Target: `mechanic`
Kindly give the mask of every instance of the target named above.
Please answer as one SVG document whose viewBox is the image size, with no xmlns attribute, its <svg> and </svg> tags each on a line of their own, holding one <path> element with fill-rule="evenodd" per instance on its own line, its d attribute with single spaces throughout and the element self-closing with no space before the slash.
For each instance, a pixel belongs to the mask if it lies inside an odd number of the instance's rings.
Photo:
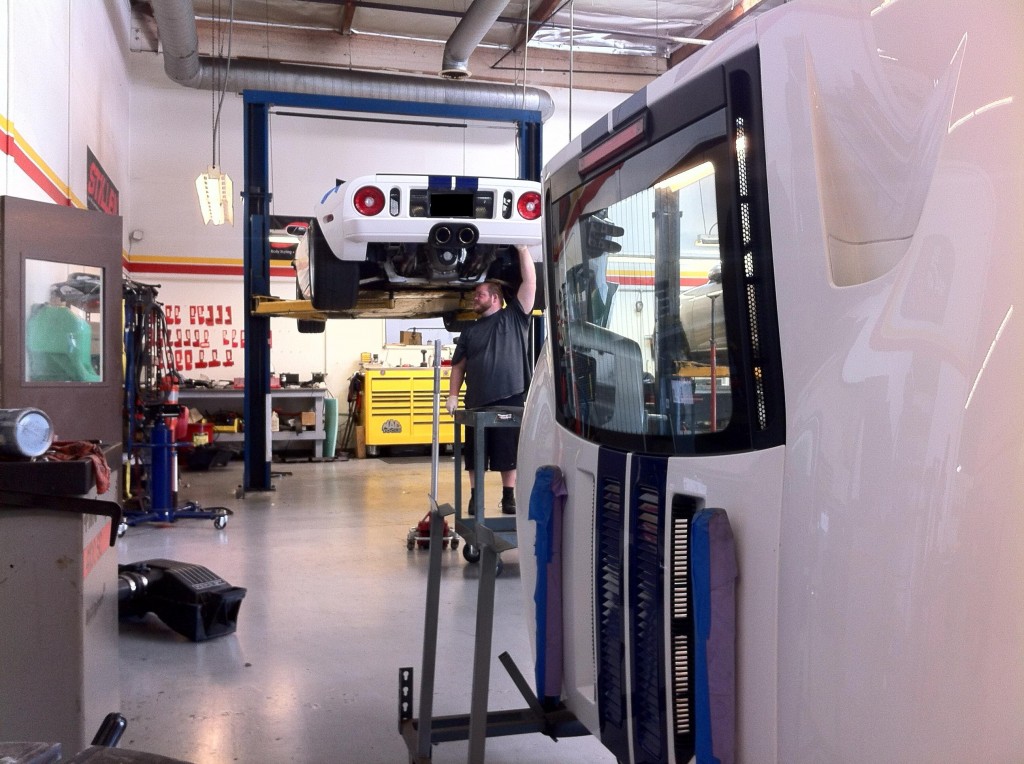
<svg viewBox="0 0 1024 764">
<path fill-rule="evenodd" d="M 501 284 L 492 280 L 478 285 L 474 291 L 473 308 L 479 317 L 461 333 L 454 351 L 446 409 L 452 415 L 458 404 L 458 395 L 464 379 L 466 383 L 465 405 L 468 410 L 496 406 L 523 406 L 530 373 L 528 334 L 536 289 L 535 267 L 527 246 L 517 245 L 521 282 L 514 299 L 504 306 Z M 514 492 L 519 428 L 490 428 L 485 433 L 485 469 L 501 472 L 502 488 L 501 510 L 503 514 L 516 514 L 516 501 Z M 467 513 L 475 515 L 474 428 L 466 428 L 464 455 L 471 488 Z"/>
</svg>

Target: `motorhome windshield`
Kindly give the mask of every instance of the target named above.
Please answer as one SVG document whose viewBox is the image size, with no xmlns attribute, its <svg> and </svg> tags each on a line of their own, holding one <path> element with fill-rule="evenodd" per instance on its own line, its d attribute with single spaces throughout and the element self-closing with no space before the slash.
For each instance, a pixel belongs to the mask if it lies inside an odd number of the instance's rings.
<svg viewBox="0 0 1024 764">
<path fill-rule="evenodd" d="M 746 141 L 719 110 L 585 182 L 552 203 L 548 211 L 552 322 L 559 422 L 582 437 L 615 447 L 652 453 L 681 453 L 749 449 L 751 429 L 765 429 L 764 392 L 750 351 L 757 340 L 758 307 L 749 286 L 760 259 L 769 257 L 767 248 L 755 248 L 751 239 L 751 206 L 748 200 Z"/>
</svg>

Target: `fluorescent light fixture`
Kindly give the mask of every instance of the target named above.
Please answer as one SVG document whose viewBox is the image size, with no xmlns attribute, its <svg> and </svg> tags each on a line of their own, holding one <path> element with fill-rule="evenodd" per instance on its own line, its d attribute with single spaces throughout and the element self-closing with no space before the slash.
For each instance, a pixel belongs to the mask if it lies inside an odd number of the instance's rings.
<svg viewBox="0 0 1024 764">
<path fill-rule="evenodd" d="M 947 134 L 951 133 L 966 122 L 992 109 L 1002 106 L 1011 105 L 1013 102 L 1013 97 L 1011 96 L 990 102 L 967 114 L 954 122 L 948 127 Z"/>
<path fill-rule="evenodd" d="M 215 165 L 210 165 L 206 171 L 198 176 L 196 180 L 196 186 L 200 207 L 205 224 L 220 225 L 227 222 L 233 225 L 233 200 L 232 181 L 226 173 L 222 173 Z"/>
<path fill-rule="evenodd" d="M 1011 303 L 994 337 L 978 371 L 973 383 L 965 404 L 964 409 L 968 409 L 981 379 L 982 375 L 986 369 L 991 357 L 1002 334 L 1014 312 L 1014 307 Z"/>
<path fill-rule="evenodd" d="M 879 13 L 883 11 L 896 4 L 897 0 L 884 0 L 881 4 L 874 8 L 870 12 L 870 16 L 873 17 Z"/>
<path fill-rule="evenodd" d="M 704 46 L 708 45 L 713 41 L 705 39 L 689 37 L 682 37 L 670 36 L 667 38 L 674 42 L 691 45 Z"/>
<path fill-rule="evenodd" d="M 710 162 L 705 162 L 670 177 L 656 184 L 653 188 L 660 189 L 666 188 L 671 191 L 675 192 L 714 174 L 714 165 Z"/>
</svg>

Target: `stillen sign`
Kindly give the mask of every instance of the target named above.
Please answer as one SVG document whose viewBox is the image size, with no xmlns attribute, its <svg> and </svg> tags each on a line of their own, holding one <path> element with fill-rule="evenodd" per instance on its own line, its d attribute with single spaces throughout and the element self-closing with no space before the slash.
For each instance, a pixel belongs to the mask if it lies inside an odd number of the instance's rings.
<svg viewBox="0 0 1024 764">
<path fill-rule="evenodd" d="M 88 181 L 87 196 L 87 207 L 91 210 L 98 210 L 111 215 L 119 215 L 119 195 L 118 191 L 91 150 L 87 146 L 87 177 Z"/>
</svg>

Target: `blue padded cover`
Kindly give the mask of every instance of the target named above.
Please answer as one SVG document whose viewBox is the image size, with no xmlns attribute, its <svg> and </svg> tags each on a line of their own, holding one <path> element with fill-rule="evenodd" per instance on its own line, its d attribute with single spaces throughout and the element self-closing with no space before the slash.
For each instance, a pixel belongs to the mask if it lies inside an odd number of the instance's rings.
<svg viewBox="0 0 1024 764">
<path fill-rule="evenodd" d="M 696 643 L 695 657 L 696 715 L 696 760 L 698 764 L 732 764 L 735 760 L 736 716 L 736 658 L 735 654 L 737 561 L 732 530 L 725 510 L 707 508 L 697 512 L 692 523 L 691 538 L 692 577 Z"/>
<path fill-rule="evenodd" d="M 561 539 L 562 513 L 567 493 L 561 469 L 556 466 L 543 466 L 538 469 L 529 504 L 529 519 L 536 522 L 535 554 L 537 561 L 537 578 L 534 596 L 536 615 L 537 656 L 535 674 L 538 698 L 547 706 L 556 703 L 560 700 L 563 656 L 562 647 Z"/>
</svg>

